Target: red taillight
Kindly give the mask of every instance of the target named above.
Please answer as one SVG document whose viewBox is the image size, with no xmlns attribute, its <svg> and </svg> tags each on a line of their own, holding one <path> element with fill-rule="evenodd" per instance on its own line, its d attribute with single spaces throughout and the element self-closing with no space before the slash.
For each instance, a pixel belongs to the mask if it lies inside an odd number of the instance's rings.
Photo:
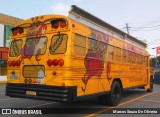
<svg viewBox="0 0 160 117">
<path fill-rule="evenodd" d="M 24 32 L 23 28 L 19 28 L 19 34 L 22 34 Z"/>
<path fill-rule="evenodd" d="M 59 59 L 58 62 L 59 66 L 63 66 L 64 64 L 64 60 L 63 59 Z"/>
<path fill-rule="evenodd" d="M 16 30 L 15 28 L 12 32 L 13 35 L 17 35 L 19 31 L 17 27 Z"/>
<path fill-rule="evenodd" d="M 66 27 L 66 23 L 63 19 L 61 22 L 60 20 L 60 27 L 62 28 Z"/>
<path fill-rule="evenodd" d="M 57 29 L 59 26 L 59 21 L 56 20 L 51 22 L 52 26 L 52 28 Z"/>
<path fill-rule="evenodd" d="M 17 62 L 13 61 L 11 62 L 11 66 L 15 67 L 16 63 Z"/>
<path fill-rule="evenodd" d="M 15 62 L 15 66 L 20 66 L 20 62 L 21 64 L 20 60 L 19 60 Z"/>
<path fill-rule="evenodd" d="M 15 74 L 15 71 L 12 71 L 11 74 Z"/>
<path fill-rule="evenodd" d="M 53 65 L 56 66 L 58 65 L 58 60 L 56 59 L 53 60 Z"/>
<path fill-rule="evenodd" d="M 10 61 L 8 61 L 8 66 L 11 67 L 12 66 L 12 62 Z"/>
<path fill-rule="evenodd" d="M 12 33 L 13 35 L 17 35 L 18 33 L 21 34 L 25 31 L 24 30 L 22 27 L 17 27 L 12 29 Z"/>
<path fill-rule="evenodd" d="M 52 66 L 53 63 L 51 62 L 53 62 L 50 58 L 47 62 L 48 67 L 49 66 Z"/>
<path fill-rule="evenodd" d="M 56 72 L 54 71 L 51 73 L 54 75 L 56 75 Z"/>
</svg>

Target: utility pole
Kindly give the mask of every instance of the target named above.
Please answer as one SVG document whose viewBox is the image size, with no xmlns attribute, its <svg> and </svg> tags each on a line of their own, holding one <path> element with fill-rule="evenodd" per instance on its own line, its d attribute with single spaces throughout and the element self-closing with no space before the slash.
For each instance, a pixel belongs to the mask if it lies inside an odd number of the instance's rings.
<svg viewBox="0 0 160 117">
<path fill-rule="evenodd" d="M 129 30 L 128 23 L 126 23 L 127 34 L 129 34 Z"/>
</svg>

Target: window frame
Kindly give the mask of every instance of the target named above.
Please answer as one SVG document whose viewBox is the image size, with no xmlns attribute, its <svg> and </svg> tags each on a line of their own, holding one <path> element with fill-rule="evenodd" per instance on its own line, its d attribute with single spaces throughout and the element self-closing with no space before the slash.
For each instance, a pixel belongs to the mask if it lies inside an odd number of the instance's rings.
<svg viewBox="0 0 160 117">
<path fill-rule="evenodd" d="M 67 50 L 68 40 L 69 35 L 68 37 L 68 35 L 63 33 L 64 34 L 62 34 L 59 35 L 65 35 L 67 36 L 66 47 L 65 51 L 63 52 L 65 53 L 52 53 L 50 47 L 51 49 L 52 40 L 54 36 L 60 36 L 58 35 L 60 34 L 58 34 L 54 35 L 52 35 L 49 48 L 49 52 L 51 55 L 60 54 L 65 54 Z"/>
<path fill-rule="evenodd" d="M 24 68 L 29 66 L 33 67 L 40 66 L 44 68 L 44 72 L 43 70 L 44 74 L 44 76 L 45 77 L 41 78 L 38 79 L 42 79 L 45 78 L 46 74 L 45 73 L 46 69 L 44 65 L 24 65 L 23 67 L 22 74 L 24 78 L 36 78 L 38 77 L 29 76 L 31 77 L 25 77 L 24 74 Z"/>
<path fill-rule="evenodd" d="M 87 43 L 87 37 L 77 33 L 75 33 L 74 36 L 74 55 L 79 56 L 86 56 L 86 50 L 87 46 L 86 41 Z M 83 46 L 81 46 L 77 44 L 75 44 L 76 35 L 77 35 L 81 36 L 85 38 L 85 47 Z M 80 47 L 85 49 L 85 54 L 84 55 L 76 54 L 75 51 L 75 47 Z"/>
<path fill-rule="evenodd" d="M 113 45 L 107 44 L 107 61 L 115 61 L 115 48 L 117 48 Z M 110 46 L 113 47 L 113 52 L 109 52 L 109 48 Z M 109 59 L 109 55 L 112 55 L 112 59 Z"/>
<path fill-rule="evenodd" d="M 115 61 L 120 62 L 122 62 L 122 51 L 121 50 L 123 50 L 119 47 L 115 47 L 115 52 L 114 57 L 115 55 Z M 120 54 L 116 54 L 119 53 L 117 51 L 119 48 L 120 52 Z M 121 59 L 116 59 L 119 58 Z"/>
<path fill-rule="evenodd" d="M 24 56 L 34 56 L 45 55 L 47 50 L 47 46 L 48 39 L 47 36 L 43 36 L 41 37 L 35 37 L 27 38 L 24 45 Z M 46 37 L 47 42 L 46 43 L 45 45 L 46 47 L 45 46 L 46 49 L 44 53 L 45 54 L 41 54 L 31 55 L 26 55 L 25 53 L 25 49 L 27 40 L 31 39 L 40 38 L 44 38 L 42 37 Z"/>
<path fill-rule="evenodd" d="M 9 52 L 9 57 L 18 57 L 21 53 L 22 49 L 23 41 L 22 39 L 15 39 L 11 41 Z M 11 50 L 13 41 L 21 41 L 22 42 L 20 51 L 18 55 L 16 56 L 11 56 Z"/>
</svg>

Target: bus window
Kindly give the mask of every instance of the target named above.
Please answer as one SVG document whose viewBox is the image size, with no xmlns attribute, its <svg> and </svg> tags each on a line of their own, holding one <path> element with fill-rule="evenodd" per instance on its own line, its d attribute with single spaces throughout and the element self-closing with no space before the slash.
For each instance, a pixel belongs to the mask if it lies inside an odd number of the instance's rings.
<svg viewBox="0 0 160 117">
<path fill-rule="evenodd" d="M 45 54 L 46 48 L 47 38 L 46 37 L 42 37 L 40 38 L 31 38 L 26 40 L 24 51 L 24 54 L 27 56 L 41 55 Z"/>
<path fill-rule="evenodd" d="M 80 55 L 85 56 L 86 54 L 86 38 L 85 37 L 78 34 L 75 34 L 74 43 L 74 52 L 76 55 Z"/>
<path fill-rule="evenodd" d="M 118 48 L 114 49 L 116 50 L 115 55 L 115 60 L 117 61 L 121 61 L 121 48 L 116 47 Z"/>
<path fill-rule="evenodd" d="M 110 45 L 108 45 L 108 60 L 112 61 L 114 58 L 114 46 Z"/>
<path fill-rule="evenodd" d="M 140 63 L 142 66 L 143 62 L 143 57 L 144 56 L 140 55 Z"/>
<path fill-rule="evenodd" d="M 127 51 L 123 49 L 122 52 L 122 62 L 127 62 L 126 58 L 127 54 Z"/>
<path fill-rule="evenodd" d="M 145 56 L 144 59 L 144 65 L 148 66 L 148 57 Z"/>
<path fill-rule="evenodd" d="M 130 51 L 128 51 L 127 58 L 127 62 L 130 63 L 131 63 L 132 59 L 132 52 Z"/>
<path fill-rule="evenodd" d="M 36 65 L 32 66 L 28 65 L 25 65 L 23 68 L 23 76 L 26 78 L 44 78 L 45 76 L 45 72 L 44 74 L 45 70 L 44 66 L 40 65 Z"/>
<path fill-rule="evenodd" d="M 136 56 L 136 55 L 133 51 L 132 53 L 132 63 L 135 64 Z"/>
<path fill-rule="evenodd" d="M 66 52 L 67 46 L 67 42 L 68 36 L 65 34 L 60 34 L 58 35 L 54 35 L 51 40 L 50 51 L 51 54 L 62 54 Z"/>
<path fill-rule="evenodd" d="M 11 57 L 16 57 L 20 55 L 22 47 L 22 40 L 13 40 L 11 43 L 11 45 L 9 55 Z"/>
<path fill-rule="evenodd" d="M 143 64 L 143 56 L 142 55 L 138 55 L 137 65 L 138 64 Z"/>
</svg>

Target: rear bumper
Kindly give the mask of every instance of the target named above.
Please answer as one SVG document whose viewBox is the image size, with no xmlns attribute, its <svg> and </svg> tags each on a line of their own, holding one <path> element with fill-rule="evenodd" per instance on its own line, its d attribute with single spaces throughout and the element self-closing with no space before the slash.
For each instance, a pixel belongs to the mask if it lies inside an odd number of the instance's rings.
<svg viewBox="0 0 160 117">
<path fill-rule="evenodd" d="M 35 84 L 19 84 L 11 83 L 7 83 L 6 88 L 6 95 L 12 97 L 25 98 L 34 99 L 43 100 L 59 102 L 72 102 L 76 100 L 77 96 L 77 87 L 75 86 L 66 87 L 58 86 L 51 86 Z M 26 91 L 31 91 L 36 92 L 36 95 L 26 94 Z"/>
</svg>

